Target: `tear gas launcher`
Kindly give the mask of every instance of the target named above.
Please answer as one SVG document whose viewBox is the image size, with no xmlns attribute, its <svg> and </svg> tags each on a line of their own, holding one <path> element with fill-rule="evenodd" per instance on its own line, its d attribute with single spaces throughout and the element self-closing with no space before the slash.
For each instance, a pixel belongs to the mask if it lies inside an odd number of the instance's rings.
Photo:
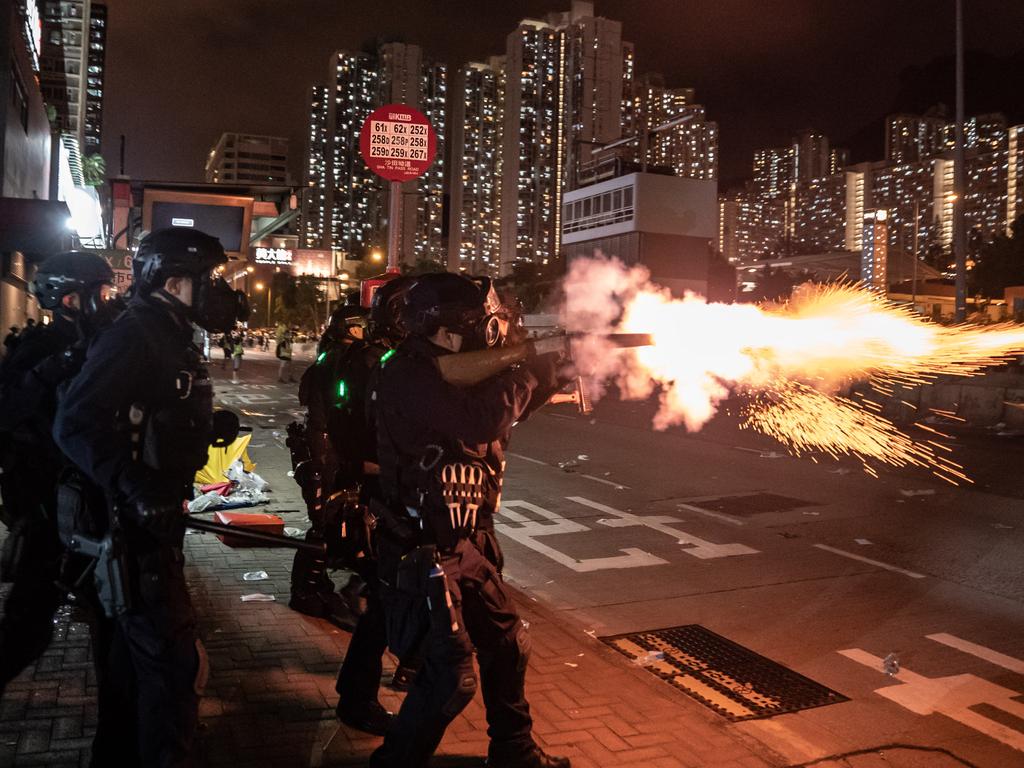
<svg viewBox="0 0 1024 768">
<path fill-rule="evenodd" d="M 436 361 L 441 374 L 445 381 L 456 386 L 473 386 L 497 374 L 513 365 L 537 356 L 556 353 L 572 359 L 572 341 L 591 335 L 561 332 L 513 345 L 489 349 L 441 356 Z M 654 342 L 651 334 L 637 333 L 613 333 L 598 336 L 616 347 L 625 348 L 652 346 Z M 571 393 L 556 393 L 550 402 L 574 402 L 582 413 L 588 413 L 592 407 L 584 389 L 582 377 L 577 376 Z"/>
</svg>

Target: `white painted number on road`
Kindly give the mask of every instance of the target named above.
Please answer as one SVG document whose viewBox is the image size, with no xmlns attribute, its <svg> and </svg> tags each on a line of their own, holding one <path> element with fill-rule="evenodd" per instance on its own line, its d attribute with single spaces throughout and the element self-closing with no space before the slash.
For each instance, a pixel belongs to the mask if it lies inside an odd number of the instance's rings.
<svg viewBox="0 0 1024 768">
<path fill-rule="evenodd" d="M 621 511 L 600 503 L 589 500 L 583 497 L 574 496 L 566 498 L 577 503 L 613 516 L 612 519 L 597 520 L 599 524 L 613 528 L 640 526 L 646 527 L 672 537 L 677 543 L 686 547 L 683 551 L 687 554 L 702 559 L 709 559 L 741 555 L 755 554 L 759 551 L 739 543 L 727 544 L 715 544 L 675 528 L 671 525 L 684 522 L 677 517 L 657 515 L 643 516 Z"/>
<path fill-rule="evenodd" d="M 1005 688 L 971 674 L 964 674 L 931 678 L 913 672 L 903 667 L 894 677 L 902 684 L 875 689 L 876 693 L 919 715 L 941 714 L 1024 753 L 1024 734 L 974 711 L 972 707 L 984 704 L 1000 710 L 1020 719 L 1024 719 L 1024 703 L 1014 700 L 1020 696 L 1020 692 Z M 883 664 L 883 660 L 859 648 L 838 651 L 842 655 L 865 666 L 880 670 Z M 955 647 L 961 647 L 948 641 L 952 636 L 944 634 L 930 638 Z M 1007 661 L 1020 665 L 1024 663 L 1001 654 L 996 654 L 1003 667 Z M 995 653 L 974 644 L 966 644 L 970 648 L 969 652 L 982 658 L 988 657 L 977 653 L 978 649 Z"/>
<path fill-rule="evenodd" d="M 499 515 L 511 523 L 496 522 L 498 532 L 548 557 L 558 563 L 577 572 L 589 572 L 611 569 L 624 569 L 666 564 L 666 561 L 642 550 L 634 548 L 621 549 L 622 555 L 580 560 L 573 558 L 537 540 L 541 537 L 557 534 L 575 533 L 590 530 L 584 525 L 562 517 L 546 509 L 527 502 L 510 500 L 502 503 Z M 522 512 L 529 512 L 538 519 L 533 519 Z"/>
</svg>

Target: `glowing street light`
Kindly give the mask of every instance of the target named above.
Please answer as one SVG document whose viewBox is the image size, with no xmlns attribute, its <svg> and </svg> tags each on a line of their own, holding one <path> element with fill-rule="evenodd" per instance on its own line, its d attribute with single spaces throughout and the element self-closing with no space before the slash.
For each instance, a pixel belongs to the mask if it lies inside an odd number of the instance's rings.
<svg viewBox="0 0 1024 768">
<path fill-rule="evenodd" d="M 371 253 L 371 259 L 376 262 L 380 262 L 383 258 L 383 254 L 378 250 L 376 250 Z"/>
</svg>

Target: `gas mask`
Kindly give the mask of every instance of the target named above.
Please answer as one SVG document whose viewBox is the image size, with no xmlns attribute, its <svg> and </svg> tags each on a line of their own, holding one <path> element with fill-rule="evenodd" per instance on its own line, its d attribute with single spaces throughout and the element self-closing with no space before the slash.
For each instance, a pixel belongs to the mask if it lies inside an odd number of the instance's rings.
<svg viewBox="0 0 1024 768">
<path fill-rule="evenodd" d="M 92 289 L 83 299 L 80 321 L 80 325 L 84 336 L 89 337 L 112 324 L 124 309 L 124 301 L 114 297 L 111 286 L 107 284 L 100 284 Z"/>
<path fill-rule="evenodd" d="M 503 345 L 508 331 L 508 320 L 504 312 L 504 308 L 497 293 L 489 279 L 485 278 L 473 278 L 480 285 L 484 295 L 482 314 L 472 322 L 467 324 L 457 331 L 463 336 L 462 351 L 471 351 L 498 347 Z"/>
<path fill-rule="evenodd" d="M 233 329 L 237 321 L 245 321 L 249 316 L 250 312 L 246 295 L 240 291 L 231 289 L 227 282 L 221 277 L 207 274 L 193 279 L 194 293 L 191 313 L 195 322 L 210 333 L 223 332 Z"/>
</svg>

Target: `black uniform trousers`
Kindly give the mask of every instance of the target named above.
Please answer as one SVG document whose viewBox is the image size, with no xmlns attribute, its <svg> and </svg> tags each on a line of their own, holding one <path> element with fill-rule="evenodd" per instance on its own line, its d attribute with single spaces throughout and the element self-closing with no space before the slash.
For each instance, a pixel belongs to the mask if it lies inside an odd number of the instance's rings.
<svg viewBox="0 0 1024 768">
<path fill-rule="evenodd" d="M 201 658 L 195 628 L 195 618 L 183 571 L 182 530 L 167 538 L 157 539 L 143 531 L 129 530 L 126 537 L 129 567 L 134 571 L 133 608 L 116 619 L 102 619 L 97 633 L 97 652 L 104 657 L 104 671 L 99 680 L 99 720 L 92 753 L 92 768 L 111 767 L 179 768 L 192 765 L 190 755 L 198 720 L 199 691 L 205 681 L 205 660 Z"/>
<path fill-rule="evenodd" d="M 54 629 L 54 615 L 65 597 L 64 593 L 56 584 L 59 575 L 62 550 L 55 525 L 44 517 L 41 502 L 37 501 L 37 511 L 22 514 L 14 520 L 5 543 L 5 571 L 4 578 L 14 583 L 5 601 L 3 616 L 0 620 L 0 697 L 9 682 L 40 657 L 50 644 Z M 5 502 L 12 507 L 10 493 L 5 493 Z"/>
<path fill-rule="evenodd" d="M 450 722 L 469 704 L 476 692 L 477 681 L 471 655 L 476 650 L 491 745 L 489 755 L 519 755 L 532 749 L 532 721 L 525 697 L 524 686 L 530 639 L 496 567 L 499 550 L 492 534 L 477 534 L 476 541 L 462 538 L 451 551 L 441 553 L 441 564 L 446 574 L 454 609 L 450 614 L 446 605 L 428 605 L 425 597 L 399 592 L 395 587 L 395 553 L 385 554 L 390 547 L 382 542 L 381 573 L 386 582 L 381 589 L 392 652 L 401 656 L 409 649 L 404 647 L 422 640 L 422 666 L 381 747 L 370 757 L 373 768 L 416 768 L 427 765 Z M 452 628 L 453 617 L 458 628 Z"/>
<path fill-rule="evenodd" d="M 378 587 L 374 584 L 368 595 L 366 612 L 358 618 L 352 637 L 338 675 L 335 688 L 339 696 L 339 706 L 344 708 L 359 709 L 378 701 L 378 695 L 383 666 L 382 656 L 387 648 L 387 640 L 384 608 L 380 600 Z"/>
</svg>

